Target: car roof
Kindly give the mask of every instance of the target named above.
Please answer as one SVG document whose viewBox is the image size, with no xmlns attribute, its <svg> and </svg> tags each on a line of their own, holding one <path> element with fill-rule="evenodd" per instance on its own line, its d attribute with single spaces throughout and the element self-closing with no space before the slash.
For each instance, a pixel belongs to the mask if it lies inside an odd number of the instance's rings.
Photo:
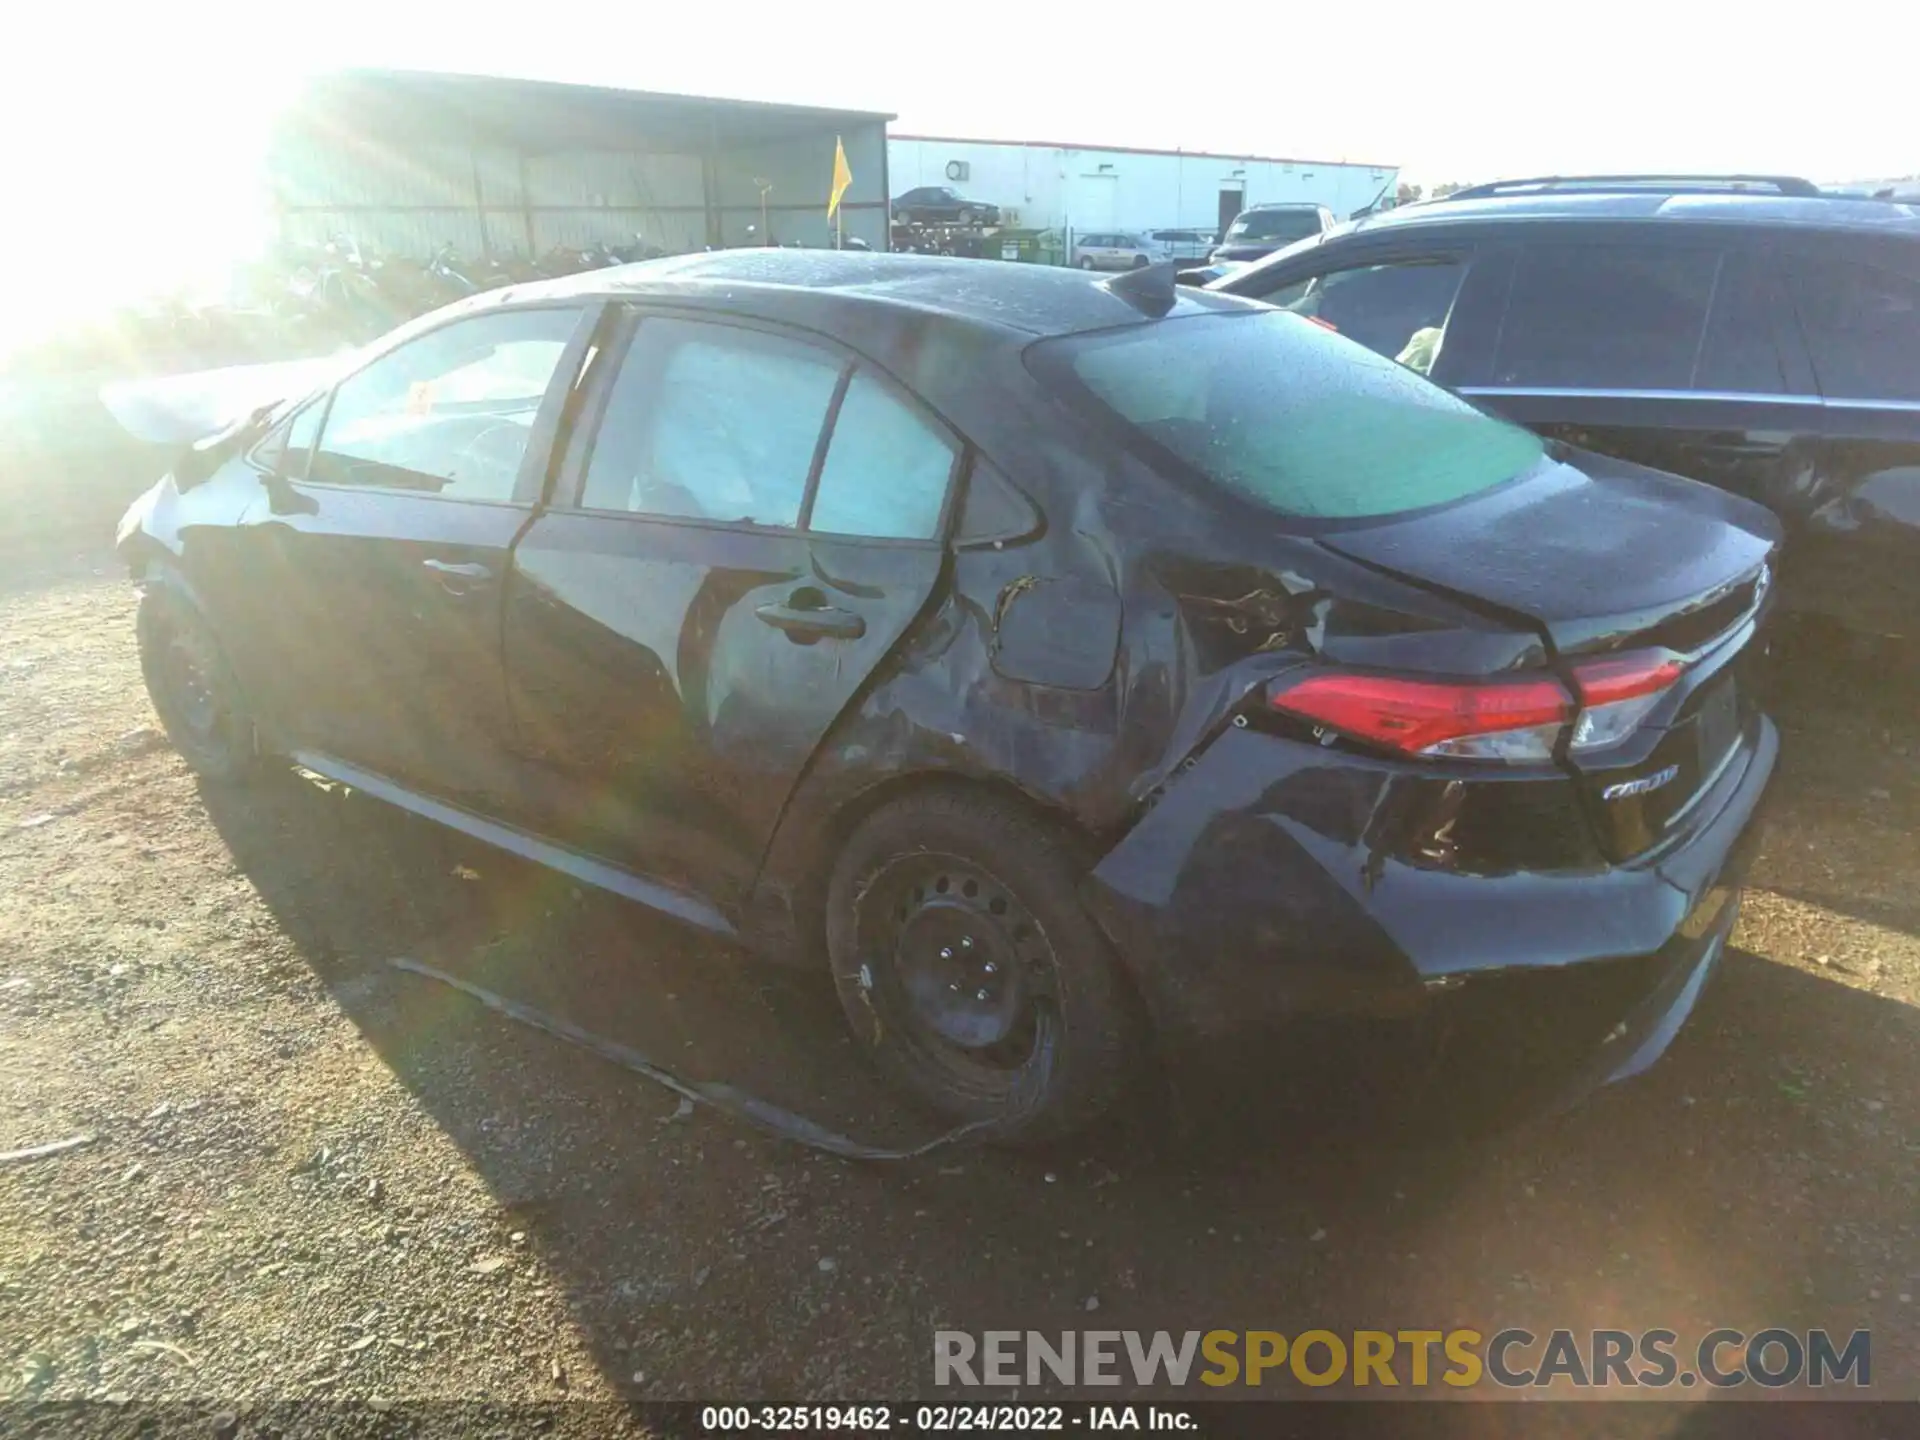
<svg viewBox="0 0 1920 1440">
<path fill-rule="evenodd" d="M 836 335 L 883 323 L 888 316 L 910 319 L 922 329 L 930 317 L 967 328 L 996 331 L 1021 340 L 1148 322 L 1154 319 L 1113 288 L 1115 282 L 1064 267 L 900 253 L 815 250 L 766 247 L 671 256 L 515 288 L 514 299 L 590 296 L 695 300 L 745 314 L 786 321 Z M 1178 287 L 1169 316 L 1244 308 L 1247 302 Z"/>
<path fill-rule="evenodd" d="M 1241 213 L 1249 213 L 1259 211 L 1288 210 L 1304 210 L 1315 211 L 1328 208 L 1318 202 L 1263 202 L 1245 208 Z"/>
<path fill-rule="evenodd" d="M 1757 193 L 1669 193 L 1654 189 L 1625 190 L 1545 192 L 1426 201 L 1375 213 L 1354 222 L 1348 233 L 1417 226 L 1539 220 L 1733 224 L 1920 235 L 1920 205 L 1834 195 L 1814 197 Z"/>
</svg>

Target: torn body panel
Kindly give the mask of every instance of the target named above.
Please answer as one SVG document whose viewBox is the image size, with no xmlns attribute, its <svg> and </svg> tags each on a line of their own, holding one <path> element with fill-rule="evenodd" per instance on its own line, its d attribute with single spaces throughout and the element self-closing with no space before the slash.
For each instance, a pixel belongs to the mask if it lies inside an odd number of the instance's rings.
<svg viewBox="0 0 1920 1440">
<path fill-rule="evenodd" d="M 1309 1012 L 1401 1013 L 1417 1007 L 1426 990 L 1476 976 L 1668 954 L 1691 916 L 1718 891 L 1736 886 L 1754 841 L 1753 819 L 1778 754 L 1777 735 L 1769 722 L 1757 718 L 1742 742 L 1742 755 L 1708 794 L 1687 833 L 1666 858 L 1615 866 L 1552 837 L 1581 833 L 1571 783 L 1516 776 L 1505 796 L 1498 786 L 1455 787 L 1440 773 L 1394 762 L 1330 761 L 1321 747 L 1248 728 L 1229 728 L 1168 789 L 1151 811 L 1090 873 L 1084 896 L 1139 985 L 1165 1039 L 1196 1044 Z M 1478 855 L 1461 842 L 1469 833 L 1480 836 Z"/>
</svg>

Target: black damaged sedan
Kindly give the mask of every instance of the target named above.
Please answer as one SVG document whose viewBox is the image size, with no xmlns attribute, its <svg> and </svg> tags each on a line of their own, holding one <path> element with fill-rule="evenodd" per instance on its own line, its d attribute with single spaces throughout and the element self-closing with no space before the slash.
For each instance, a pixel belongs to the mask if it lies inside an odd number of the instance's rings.
<svg viewBox="0 0 1920 1440">
<path fill-rule="evenodd" d="M 920 257 L 764 251 L 684 257 L 480 296 L 411 324 L 342 367 L 331 383 L 200 442 L 124 518 L 119 544 L 142 588 L 139 645 L 156 708 L 183 755 L 212 783 L 289 761 L 789 962 L 830 967 L 851 1028 L 889 1077 L 956 1120 L 989 1120 L 1006 1139 L 1057 1136 L 1098 1116 L 1151 1047 L 1197 1047 L 1323 1013 L 1419 1017 L 1478 995 L 1580 996 L 1592 1034 L 1576 1081 L 1586 1089 L 1650 1065 L 1681 1025 L 1724 946 L 1778 742 L 1740 674 L 1766 602 L 1777 524 L 1762 508 L 1689 481 L 1544 443 L 1303 318 L 1230 297 L 1175 290 L 1164 267 L 1101 283 L 1068 271 Z"/>
</svg>

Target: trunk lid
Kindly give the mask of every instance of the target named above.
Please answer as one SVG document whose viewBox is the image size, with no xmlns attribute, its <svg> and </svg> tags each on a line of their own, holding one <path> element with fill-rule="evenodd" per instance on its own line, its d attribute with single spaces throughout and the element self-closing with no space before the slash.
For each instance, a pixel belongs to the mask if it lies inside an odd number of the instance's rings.
<svg viewBox="0 0 1920 1440">
<path fill-rule="evenodd" d="M 1780 535 L 1778 521 L 1762 507 L 1704 485 L 1618 460 L 1554 446 L 1540 466 L 1516 481 L 1436 509 L 1324 533 L 1319 543 L 1339 554 L 1536 625 L 1563 657 L 1616 649 L 1627 643 L 1662 643 L 1692 654 L 1745 617 L 1765 592 L 1762 571 Z"/>
<path fill-rule="evenodd" d="M 1754 735 L 1754 710 L 1742 677 L 1745 643 L 1766 601 L 1779 525 L 1770 512 L 1737 497 L 1630 463 L 1555 447 L 1544 464 L 1516 482 L 1436 510 L 1322 535 L 1320 543 L 1338 553 L 1535 626 L 1552 642 L 1560 671 L 1574 688 L 1582 663 L 1625 652 L 1671 651 L 1686 667 L 1638 728 L 1615 744 L 1589 753 L 1565 752 L 1604 851 L 1621 861 L 1655 849 L 1699 817 L 1706 797 Z"/>
</svg>

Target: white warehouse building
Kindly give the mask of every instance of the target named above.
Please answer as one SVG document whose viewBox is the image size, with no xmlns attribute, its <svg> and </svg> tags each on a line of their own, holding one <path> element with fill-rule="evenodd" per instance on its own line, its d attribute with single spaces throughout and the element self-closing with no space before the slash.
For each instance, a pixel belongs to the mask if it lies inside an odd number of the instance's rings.
<svg viewBox="0 0 1920 1440">
<path fill-rule="evenodd" d="M 894 134 L 887 139 L 888 189 L 892 198 L 923 186 L 949 186 L 965 197 L 999 206 L 1005 226 L 1077 232 L 1178 228 L 1220 233 L 1244 207 L 1275 202 L 1324 203 L 1340 220 L 1384 198 L 1392 204 L 1398 166 L 1213 153 L 1069 145 L 1046 142 L 1006 142 Z"/>
</svg>

